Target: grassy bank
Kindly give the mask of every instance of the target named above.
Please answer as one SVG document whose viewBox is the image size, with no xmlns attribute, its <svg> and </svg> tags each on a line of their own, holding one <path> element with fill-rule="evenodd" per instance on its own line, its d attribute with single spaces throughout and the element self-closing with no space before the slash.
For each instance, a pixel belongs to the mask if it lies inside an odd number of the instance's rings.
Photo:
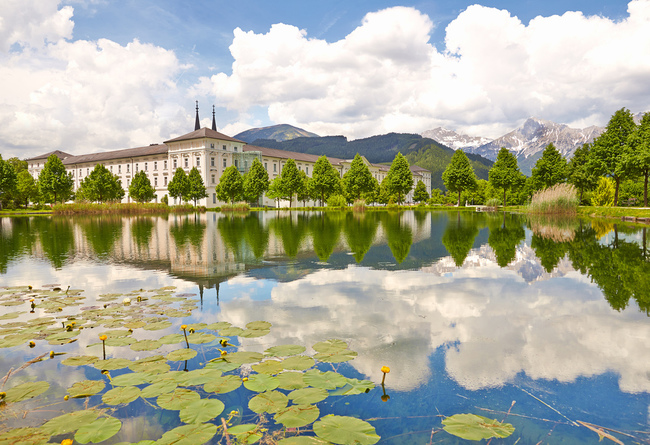
<svg viewBox="0 0 650 445">
<path fill-rule="evenodd" d="M 56 215 L 96 214 L 118 214 L 122 215 L 137 214 L 183 213 L 201 212 L 205 212 L 206 208 L 201 206 L 197 207 L 187 204 L 188 205 L 169 206 L 163 203 L 105 203 L 101 204 L 89 203 L 75 203 L 71 204 L 62 204 L 54 205 L 51 212 Z"/>
<path fill-rule="evenodd" d="M 646 208 L 624 207 L 609 207 L 587 206 L 582 206 L 578 208 L 578 214 L 583 216 L 596 217 L 618 218 L 619 219 L 624 217 L 643 218 L 650 218 L 650 209 Z"/>
</svg>

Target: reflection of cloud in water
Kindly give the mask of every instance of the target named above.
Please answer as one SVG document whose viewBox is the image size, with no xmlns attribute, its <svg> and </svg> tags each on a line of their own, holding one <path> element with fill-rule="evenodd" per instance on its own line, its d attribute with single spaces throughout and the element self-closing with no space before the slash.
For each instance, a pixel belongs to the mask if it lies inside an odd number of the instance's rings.
<svg viewBox="0 0 650 445">
<path fill-rule="evenodd" d="M 612 371 L 620 375 L 619 386 L 626 392 L 650 391 L 650 381 L 647 371 L 650 364 L 650 326 L 643 315 L 630 310 L 619 313 L 611 309 L 598 289 L 577 273 L 571 273 L 563 278 L 527 284 L 516 273 L 493 266 L 458 271 L 442 276 L 417 272 L 395 272 L 374 270 L 352 266 L 341 270 L 319 271 L 299 280 L 278 284 L 272 289 L 272 302 L 253 302 L 248 299 L 237 299 L 221 303 L 221 319 L 242 325 L 251 320 L 265 319 L 274 325 L 269 336 L 258 339 L 241 339 L 245 347 L 263 349 L 274 344 L 295 343 L 309 345 L 330 338 L 349 340 L 351 348 L 360 354 L 351 364 L 375 382 L 381 381 L 381 365 L 391 366 L 390 387 L 401 390 L 411 390 L 427 380 L 431 372 L 428 357 L 437 348 L 446 344 L 446 371 L 461 385 L 471 390 L 502 385 L 522 372 L 535 379 L 549 379 L 570 382 L 581 376 L 587 377 Z"/>
</svg>

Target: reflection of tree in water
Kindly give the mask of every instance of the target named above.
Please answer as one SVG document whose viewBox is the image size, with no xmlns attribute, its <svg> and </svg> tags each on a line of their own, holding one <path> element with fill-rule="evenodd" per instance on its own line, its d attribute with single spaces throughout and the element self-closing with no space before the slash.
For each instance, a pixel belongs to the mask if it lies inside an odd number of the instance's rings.
<svg viewBox="0 0 650 445">
<path fill-rule="evenodd" d="M 374 212 L 369 213 L 347 213 L 344 225 L 344 232 L 347 243 L 357 263 L 360 263 L 370 248 L 375 238 L 379 222 L 378 217 Z"/>
<path fill-rule="evenodd" d="M 200 220 L 200 216 L 197 214 L 192 215 L 186 215 L 183 217 L 178 216 L 174 218 L 174 224 L 170 226 L 170 232 L 175 243 L 178 248 L 183 248 L 188 242 L 196 248 L 199 249 L 202 244 L 206 229 L 205 223 Z"/>
<path fill-rule="evenodd" d="M 122 236 L 123 222 L 121 217 L 107 216 L 95 216 L 91 217 L 83 217 L 76 219 L 89 244 L 99 259 L 107 259 L 115 244 Z"/>
<path fill-rule="evenodd" d="M 268 246 L 270 234 L 268 228 L 265 228 L 262 222 L 257 214 L 248 214 L 244 220 L 244 225 L 245 229 L 244 232 L 246 241 L 250 247 L 256 259 L 262 258 Z"/>
<path fill-rule="evenodd" d="M 445 247 L 454 260 L 457 267 L 461 267 L 472 247 L 475 239 L 479 232 L 478 225 L 466 216 L 461 217 L 461 213 L 459 211 L 455 221 L 450 220 L 447 225 L 444 233 L 442 237 L 442 242 Z"/>
<path fill-rule="evenodd" d="M 567 254 L 569 247 L 569 242 L 557 242 L 547 238 L 537 235 L 532 235 L 531 247 L 535 252 L 536 255 L 546 272 L 551 273 L 553 269 L 557 266 L 562 258 Z"/>
<path fill-rule="evenodd" d="M 32 218 L 26 218 L 18 217 L 5 219 L 5 224 L 0 224 L 0 273 L 6 273 L 8 264 L 21 255 L 26 253 L 30 253 L 35 242 L 35 232 L 33 228 Z M 38 218 L 45 219 L 44 217 L 36 217 Z"/>
<path fill-rule="evenodd" d="M 497 264 L 501 267 L 505 267 L 515 259 L 517 246 L 525 239 L 525 231 L 520 220 L 512 215 L 507 215 L 504 211 L 503 218 L 495 218 L 491 220 L 488 243 L 494 252 L 497 260 Z"/>
<path fill-rule="evenodd" d="M 60 269 L 64 264 L 68 257 L 72 255 L 75 248 L 73 227 L 67 218 L 61 217 L 44 218 L 38 217 L 33 219 L 33 228 L 38 234 L 42 249 L 45 255 L 56 269 Z"/>
<path fill-rule="evenodd" d="M 343 215 L 338 212 L 321 212 L 320 215 L 314 215 L 309 220 L 309 226 L 312 236 L 314 250 L 317 256 L 321 261 L 326 262 L 332 254 L 335 247 L 339 240 L 341 230 L 343 222 Z"/>
<path fill-rule="evenodd" d="M 217 227 L 220 235 L 227 249 L 231 251 L 236 260 L 240 261 L 243 253 L 244 230 L 245 226 L 244 221 L 244 215 L 231 213 L 217 220 Z"/>
<path fill-rule="evenodd" d="M 402 213 L 387 212 L 381 214 L 381 222 L 387 237 L 388 245 L 396 261 L 400 264 L 406 259 L 413 241 L 412 229 L 406 224 L 402 223 L 401 218 Z"/>
<path fill-rule="evenodd" d="M 276 236 L 279 236 L 282 242 L 285 253 L 288 257 L 293 258 L 297 255 L 300 246 L 306 235 L 308 222 L 306 217 L 299 213 L 295 219 L 290 215 L 288 216 L 279 216 L 271 221 L 271 225 Z"/>
<path fill-rule="evenodd" d="M 154 222 L 152 217 L 136 217 L 131 220 L 131 233 L 133 238 L 135 242 L 139 248 L 146 248 L 150 244 L 153 230 L 154 226 Z"/>
</svg>

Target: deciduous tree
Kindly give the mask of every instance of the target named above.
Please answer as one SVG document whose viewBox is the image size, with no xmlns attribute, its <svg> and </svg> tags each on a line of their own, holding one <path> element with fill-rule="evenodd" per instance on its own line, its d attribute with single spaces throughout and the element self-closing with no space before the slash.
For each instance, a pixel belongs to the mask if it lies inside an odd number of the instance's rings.
<svg viewBox="0 0 650 445">
<path fill-rule="evenodd" d="M 423 181 L 419 180 L 417 184 L 416 185 L 413 196 L 413 200 L 418 203 L 423 202 L 427 202 L 430 198 L 429 194 L 426 189 L 426 186 Z"/>
<path fill-rule="evenodd" d="M 293 196 L 300 192 L 304 186 L 303 180 L 297 167 L 293 159 L 288 159 L 283 167 L 280 175 L 281 187 L 282 191 L 284 191 L 284 195 L 289 201 L 291 209 Z"/>
<path fill-rule="evenodd" d="M 330 195 L 341 192 L 341 179 L 338 172 L 330 163 L 326 156 L 321 156 L 314 165 L 312 175 L 310 179 L 310 189 L 313 193 L 313 197 L 320 200 L 321 206 L 326 202 Z"/>
<path fill-rule="evenodd" d="M 399 151 L 392 163 L 386 178 L 387 182 L 386 185 L 389 196 L 394 194 L 397 196 L 398 204 L 402 205 L 405 195 L 409 193 L 413 186 L 413 177 L 407 160 Z"/>
<path fill-rule="evenodd" d="M 543 151 L 542 157 L 538 159 L 533 168 L 531 177 L 533 186 L 535 190 L 539 190 L 544 189 L 565 181 L 566 177 L 567 163 L 565 159 L 553 144 L 549 143 Z"/>
<path fill-rule="evenodd" d="M 579 191 L 580 202 L 582 203 L 583 195 L 584 191 L 593 189 L 596 185 L 598 181 L 598 177 L 594 174 L 593 170 L 589 168 L 588 162 L 590 157 L 591 149 L 591 144 L 585 144 L 578 148 L 577 148 L 567 166 L 567 176 L 568 182 L 574 185 Z"/>
<path fill-rule="evenodd" d="M 168 191 L 170 196 L 176 199 L 184 201 L 188 201 L 189 187 L 189 181 L 186 173 L 182 168 L 178 167 L 174 173 L 172 179 L 168 185 Z"/>
<path fill-rule="evenodd" d="M 462 150 L 456 150 L 442 176 L 445 187 L 450 191 L 458 194 L 458 200 L 457 205 L 460 206 L 461 200 L 461 193 L 465 190 L 476 188 L 476 176 L 468 158 Z"/>
<path fill-rule="evenodd" d="M 71 174 L 67 172 L 60 158 L 53 154 L 48 157 L 43 169 L 39 175 L 38 181 L 39 191 L 45 202 L 50 203 L 63 202 L 69 199 L 72 195 L 74 182 Z"/>
<path fill-rule="evenodd" d="M 245 175 L 243 181 L 243 187 L 245 199 L 250 202 L 255 203 L 259 206 L 260 197 L 268 190 L 270 183 L 268 173 L 258 158 L 254 158 L 253 162 L 249 170 Z"/>
<path fill-rule="evenodd" d="M 350 169 L 345 172 L 341 181 L 342 187 L 348 201 L 353 201 L 361 198 L 361 194 L 373 191 L 374 189 L 374 179 L 368 167 L 364 162 L 362 157 L 357 153 L 350 165 Z"/>
<path fill-rule="evenodd" d="M 509 152 L 505 147 L 502 147 L 498 153 L 496 160 L 489 172 L 489 182 L 493 187 L 503 189 L 503 206 L 507 205 L 507 191 L 512 189 L 514 187 L 522 185 L 525 181 L 524 175 L 520 172 L 517 161 L 514 155 Z"/>
<path fill-rule="evenodd" d="M 193 167 L 190 171 L 188 178 L 189 186 L 188 191 L 187 198 L 194 201 L 195 208 L 198 200 L 204 198 L 208 196 L 201 174 L 197 168 Z"/>
<path fill-rule="evenodd" d="M 129 196 L 137 202 L 143 203 L 151 201 L 155 196 L 155 191 L 152 186 L 150 181 L 145 172 L 142 170 L 135 174 L 129 186 Z"/>
<path fill-rule="evenodd" d="M 125 193 L 121 185 L 121 181 L 117 175 L 113 175 L 103 164 L 97 164 L 90 173 L 81 183 L 79 189 L 79 194 L 89 201 L 93 201 L 102 202 L 120 200 L 124 197 Z"/>
<path fill-rule="evenodd" d="M 629 171 L 634 171 L 643 176 L 644 180 L 644 207 L 648 207 L 648 182 L 650 171 L 650 113 L 645 113 L 642 118 L 640 125 L 635 130 L 628 138 L 627 144 L 628 148 L 624 157 L 623 161 L 626 165 L 625 169 Z"/>
<path fill-rule="evenodd" d="M 35 180 L 30 173 L 26 170 L 22 170 L 17 176 L 16 191 L 16 200 L 24 204 L 25 207 L 27 207 L 30 201 L 35 203 L 38 198 L 38 187 Z"/>
<path fill-rule="evenodd" d="M 17 176 L 14 167 L 0 156 L 0 209 L 3 202 L 10 198 L 15 191 L 16 187 L 17 180 Z"/>
<path fill-rule="evenodd" d="M 216 188 L 217 197 L 221 201 L 233 203 L 242 196 L 244 184 L 243 179 L 237 168 L 233 164 L 225 169 L 220 178 L 219 183 Z"/>
</svg>

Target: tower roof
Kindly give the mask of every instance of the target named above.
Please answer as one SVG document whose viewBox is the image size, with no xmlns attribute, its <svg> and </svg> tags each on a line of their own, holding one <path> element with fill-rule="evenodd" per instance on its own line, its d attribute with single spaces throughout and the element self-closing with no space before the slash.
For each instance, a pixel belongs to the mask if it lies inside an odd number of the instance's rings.
<svg viewBox="0 0 650 445">
<path fill-rule="evenodd" d="M 241 143 L 245 144 L 245 142 L 231 137 L 211 129 L 204 127 L 184 135 L 182 135 L 164 142 L 166 144 L 172 142 L 177 142 L 181 141 L 199 139 L 208 138 Z"/>
</svg>

